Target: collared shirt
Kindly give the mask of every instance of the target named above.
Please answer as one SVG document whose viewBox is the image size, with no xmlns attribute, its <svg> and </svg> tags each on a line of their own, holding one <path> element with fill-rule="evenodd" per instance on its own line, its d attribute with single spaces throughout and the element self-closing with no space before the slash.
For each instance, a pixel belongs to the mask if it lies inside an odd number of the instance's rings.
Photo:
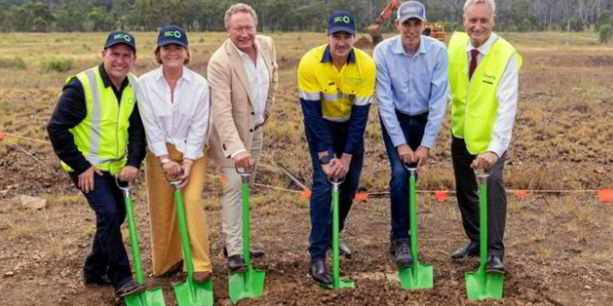
<svg viewBox="0 0 613 306">
<path fill-rule="evenodd" d="M 160 67 L 145 74 L 139 78 L 139 84 L 137 94 L 139 107 L 141 111 L 141 115 L 146 131 L 149 148 L 156 156 L 168 155 L 166 143 L 172 144 L 183 154 L 184 158 L 195 160 L 203 156 L 204 145 L 208 143 L 210 107 L 209 85 L 205 78 L 184 66 L 181 78 L 177 81 L 173 96 L 170 86 L 164 77 L 162 65 Z"/>
<path fill-rule="evenodd" d="M 419 48 L 413 55 L 406 54 L 400 35 L 388 39 L 378 44 L 374 51 L 374 59 L 377 65 L 377 97 L 382 120 L 395 147 L 407 143 L 397 118 L 396 111 L 411 116 L 428 113 L 428 118 L 421 145 L 430 149 L 434 146 L 445 112 L 448 89 L 448 54 L 445 46 L 437 40 L 422 35 Z"/>
<path fill-rule="evenodd" d="M 248 54 L 240 50 L 233 45 L 236 49 L 241 57 L 249 83 L 251 92 L 253 93 L 254 100 L 252 103 L 255 114 L 255 125 L 257 126 L 264 123 L 264 118 L 266 102 L 270 84 L 270 74 L 261 54 L 259 54 L 259 50 L 255 50 L 258 57 L 255 64 Z"/>
<path fill-rule="evenodd" d="M 83 86 L 77 77 L 73 77 L 64 87 L 58 103 L 48 123 L 47 129 L 53 148 L 59 159 L 72 168 L 76 173 L 80 174 L 88 170 L 91 166 L 77 147 L 74 140 L 74 136 L 69 130 L 75 127 L 83 121 L 87 115 L 87 110 Z M 142 161 L 146 155 L 145 132 L 142 122 L 140 118 L 138 106 L 135 105 L 129 119 L 130 124 L 128 130 L 128 152 L 127 165 L 133 166 L 139 168 Z M 103 84 L 107 88 L 111 86 L 115 94 L 118 103 L 121 103 L 121 97 L 125 88 L 130 85 L 127 76 L 124 80 L 120 88 L 116 89 L 104 68 L 102 63 L 98 67 Z"/>
<path fill-rule="evenodd" d="M 332 152 L 332 142 L 330 132 L 326 127 L 328 123 L 347 124 L 349 129 L 344 152 L 352 154 L 357 152 L 363 148 L 363 134 L 366 126 L 371 99 L 374 92 L 376 69 L 374 62 L 368 54 L 358 49 L 353 48 L 348 54 L 346 63 L 339 71 L 332 62 L 330 46 L 326 44 L 312 49 L 302 57 L 297 72 L 298 86 L 301 103 L 305 118 L 305 125 L 307 136 L 312 143 L 316 144 L 318 152 Z"/>
<path fill-rule="evenodd" d="M 519 67 L 514 53 L 509 59 L 502 77 L 496 90 L 496 99 L 499 104 L 496 114 L 496 119 L 492 131 L 492 136 L 487 151 L 496 153 L 499 158 L 507 150 L 510 143 L 517 109 L 518 97 Z M 479 64 L 484 56 L 489 52 L 492 46 L 498 38 L 498 34 L 492 33 L 486 42 L 478 48 L 475 48 L 470 41 L 465 48 L 468 55 L 468 62 L 472 61 L 471 50 L 476 49 L 479 51 L 477 62 Z"/>
</svg>

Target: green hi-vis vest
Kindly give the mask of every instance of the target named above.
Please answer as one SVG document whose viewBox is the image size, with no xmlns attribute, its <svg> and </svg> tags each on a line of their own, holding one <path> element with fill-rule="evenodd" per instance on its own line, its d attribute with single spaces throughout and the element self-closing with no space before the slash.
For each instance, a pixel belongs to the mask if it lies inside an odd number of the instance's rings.
<svg viewBox="0 0 613 306">
<path fill-rule="evenodd" d="M 84 90 L 87 113 L 86 118 L 80 123 L 69 131 L 73 134 L 75 143 L 78 149 L 88 161 L 98 169 L 116 174 L 124 167 L 127 161 L 126 150 L 128 135 L 129 120 L 135 105 L 135 93 L 131 84 L 136 84 L 136 77 L 130 74 L 128 76 L 130 83 L 123 91 L 120 104 L 111 86 L 105 88 L 104 84 L 100 75 L 99 67 L 94 67 L 76 75 Z M 64 170 L 70 172 L 74 171 L 68 165 L 62 162 L 61 164 Z M 72 76 L 66 79 L 67 84 Z"/>
<path fill-rule="evenodd" d="M 450 40 L 448 48 L 449 56 L 449 80 L 452 93 L 452 107 L 451 111 L 452 121 L 452 134 L 457 138 L 464 138 L 469 153 L 476 155 L 486 152 L 489 145 L 499 103 L 496 99 L 496 91 L 510 57 L 514 54 L 520 68 L 522 64 L 522 58 L 510 43 L 499 37 L 492 46 L 488 54 L 484 56 L 474 72 L 470 81 L 468 77 L 468 58 L 466 48 L 470 38 L 465 32 L 455 32 Z"/>
</svg>

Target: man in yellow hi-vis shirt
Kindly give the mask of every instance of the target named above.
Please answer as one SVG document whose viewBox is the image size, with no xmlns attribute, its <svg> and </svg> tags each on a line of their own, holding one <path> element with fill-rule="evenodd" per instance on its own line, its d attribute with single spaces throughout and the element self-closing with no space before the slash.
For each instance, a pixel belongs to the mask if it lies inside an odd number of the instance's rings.
<svg viewBox="0 0 613 306">
<path fill-rule="evenodd" d="M 517 105 L 518 95 L 518 74 L 523 60 L 510 43 L 492 32 L 495 22 L 495 4 L 493 0 L 466 0 L 464 7 L 464 26 L 467 33 L 454 33 L 449 44 L 449 78 L 452 97 L 452 142 L 451 147 L 458 201 L 465 231 L 470 241 L 464 248 L 458 250 L 452 254 L 452 259 L 457 260 L 470 256 L 476 256 L 479 252 L 479 203 L 474 169 L 489 171 L 490 175 L 488 181 L 488 254 L 487 267 L 488 271 L 503 272 L 504 268 L 503 263 L 504 249 L 503 240 L 506 218 L 507 202 L 503 179 L 503 172 L 507 149 L 510 143 Z"/>
<path fill-rule="evenodd" d="M 367 122 L 371 99 L 374 92 L 376 69 L 373 59 L 363 51 L 353 48 L 355 36 L 355 23 L 352 15 L 344 11 L 338 11 L 329 16 L 328 29 L 328 43 L 313 49 L 303 56 L 298 68 L 298 83 L 300 98 L 305 120 L 305 131 L 309 146 L 313 168 L 313 181 L 310 211 L 312 227 L 309 239 L 309 251 L 310 257 L 309 274 L 318 282 L 325 284 L 333 283 L 325 261 L 331 238 L 331 184 L 328 179 L 346 178 L 340 187 L 339 207 L 340 211 L 340 229 L 342 230 L 358 186 L 363 160 L 364 147 L 363 136 Z M 343 242 L 339 248 L 344 255 L 350 256 L 351 252 Z"/>
</svg>

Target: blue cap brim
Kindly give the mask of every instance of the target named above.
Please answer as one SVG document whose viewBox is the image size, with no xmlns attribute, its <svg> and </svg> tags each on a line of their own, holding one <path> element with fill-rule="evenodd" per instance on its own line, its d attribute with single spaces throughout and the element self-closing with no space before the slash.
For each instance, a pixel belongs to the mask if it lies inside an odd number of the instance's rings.
<svg viewBox="0 0 613 306">
<path fill-rule="evenodd" d="M 157 44 L 157 45 L 161 47 L 167 45 L 171 44 L 175 44 L 180 45 L 184 47 L 188 47 L 188 44 L 183 43 L 185 42 L 177 41 L 172 41 L 168 40 L 170 41 L 164 41 Z"/>
<path fill-rule="evenodd" d="M 136 48 L 132 45 L 126 42 L 118 41 L 110 43 L 106 45 L 105 44 L 105 49 L 112 47 L 119 44 L 124 44 L 131 48 L 134 51 L 136 51 Z"/>
<path fill-rule="evenodd" d="M 337 26 L 335 27 L 329 28 L 327 32 L 329 35 L 332 34 L 339 32 L 346 32 L 352 35 L 355 35 L 355 29 L 349 27 L 343 26 Z"/>
</svg>

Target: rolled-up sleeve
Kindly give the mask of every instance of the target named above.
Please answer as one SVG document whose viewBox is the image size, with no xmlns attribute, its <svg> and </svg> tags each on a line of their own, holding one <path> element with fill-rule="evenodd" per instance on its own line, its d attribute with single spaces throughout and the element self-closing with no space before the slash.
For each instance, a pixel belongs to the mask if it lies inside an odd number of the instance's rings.
<svg viewBox="0 0 613 306">
<path fill-rule="evenodd" d="M 444 47 L 438 50 L 431 85 L 431 95 L 428 106 L 429 110 L 428 118 L 421 144 L 422 147 L 433 148 L 435 144 L 445 113 L 446 107 L 446 101 L 448 93 L 448 56 L 447 51 Z"/>
<path fill-rule="evenodd" d="M 501 157 L 507 149 L 510 143 L 517 109 L 518 99 L 518 89 L 520 62 L 521 58 L 518 59 L 515 54 L 510 57 L 497 89 L 496 98 L 499 104 L 496 114 L 496 119 L 492 129 L 491 140 L 487 150 L 496 154 Z"/>
</svg>

